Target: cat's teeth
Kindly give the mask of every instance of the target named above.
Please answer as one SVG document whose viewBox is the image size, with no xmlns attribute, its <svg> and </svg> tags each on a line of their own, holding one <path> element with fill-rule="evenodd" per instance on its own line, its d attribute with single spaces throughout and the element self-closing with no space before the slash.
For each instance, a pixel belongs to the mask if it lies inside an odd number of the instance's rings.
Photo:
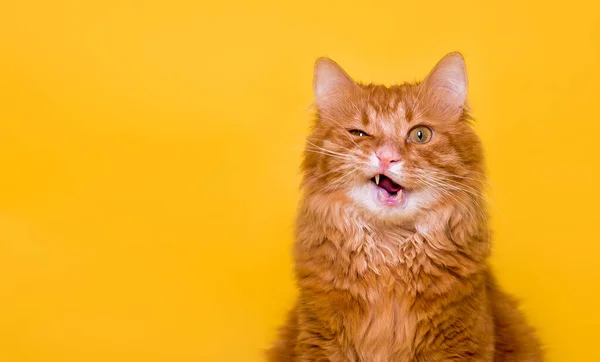
<svg viewBox="0 0 600 362">
<path fill-rule="evenodd" d="M 377 195 L 379 201 L 383 203 L 384 203 L 387 198 L 388 200 L 389 195 L 385 190 L 381 189 L 379 189 Z"/>
<path fill-rule="evenodd" d="M 375 181 L 378 186 L 380 181 L 380 176 L 378 173 L 375 177 Z"/>
<path fill-rule="evenodd" d="M 397 193 L 396 199 L 397 197 L 398 201 L 401 201 L 403 197 L 403 191 L 401 188 Z"/>
</svg>

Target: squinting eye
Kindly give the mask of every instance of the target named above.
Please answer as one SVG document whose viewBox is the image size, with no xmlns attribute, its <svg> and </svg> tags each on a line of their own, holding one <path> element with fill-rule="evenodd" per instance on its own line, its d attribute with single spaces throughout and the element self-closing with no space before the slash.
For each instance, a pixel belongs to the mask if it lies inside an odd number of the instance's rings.
<svg viewBox="0 0 600 362">
<path fill-rule="evenodd" d="M 348 131 L 350 132 L 350 133 L 356 136 L 361 137 L 363 137 L 370 136 L 365 132 L 361 130 L 353 129 Z"/>
<path fill-rule="evenodd" d="M 429 142 L 431 140 L 433 133 L 431 129 L 427 127 L 423 126 L 419 126 L 414 128 L 410 131 L 409 136 L 410 141 L 415 143 L 422 144 Z"/>
</svg>

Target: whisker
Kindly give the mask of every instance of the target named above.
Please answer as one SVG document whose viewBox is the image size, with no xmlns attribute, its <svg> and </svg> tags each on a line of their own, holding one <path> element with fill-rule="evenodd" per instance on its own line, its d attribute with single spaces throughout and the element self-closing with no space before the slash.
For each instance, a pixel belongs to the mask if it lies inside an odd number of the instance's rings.
<svg viewBox="0 0 600 362">
<path fill-rule="evenodd" d="M 452 190 L 456 191 L 470 199 L 473 203 L 478 209 L 478 213 L 480 211 L 482 216 L 486 215 L 486 211 L 482 208 L 481 203 L 481 199 L 478 195 L 478 199 L 476 199 L 464 190 L 458 187 L 439 181 L 429 178 L 427 180 L 442 189 L 444 189 L 444 187 L 448 187 Z M 449 193 L 450 190 L 444 190 Z"/>
<path fill-rule="evenodd" d="M 345 166 L 347 167 L 343 167 L 335 168 L 323 173 L 318 173 L 318 171 L 317 170 L 313 170 L 309 171 L 309 174 L 317 176 L 321 178 L 322 178 L 331 174 L 331 173 L 338 172 L 342 172 L 353 169 L 349 166 Z"/>
<path fill-rule="evenodd" d="M 474 171 L 470 171 L 468 172 L 476 175 L 480 175 L 482 177 L 472 177 L 460 175 L 455 174 L 444 171 L 431 169 L 416 168 L 416 170 L 418 170 L 436 174 L 452 177 L 471 180 L 480 182 L 484 183 L 488 183 L 485 179 L 485 175 L 481 173 Z"/>
<path fill-rule="evenodd" d="M 469 214 L 470 218 L 475 218 L 470 208 L 465 203 L 460 201 L 455 195 L 453 195 L 445 190 L 440 188 L 436 188 L 436 185 L 431 183 L 425 179 L 420 180 L 432 188 L 429 190 L 436 193 L 443 198 L 446 198 L 443 196 L 448 196 L 460 206 L 462 206 Z"/>
<path fill-rule="evenodd" d="M 345 155 L 341 155 L 325 151 L 310 149 L 306 149 L 307 152 L 329 156 L 335 158 L 347 160 L 351 160 L 352 158 L 349 156 Z"/>
<path fill-rule="evenodd" d="M 483 190 L 476 189 L 475 187 L 466 184 L 457 180 L 453 180 L 452 177 L 462 177 L 458 175 L 447 174 L 443 174 L 434 170 L 416 169 L 417 173 L 421 175 L 429 176 L 430 178 L 434 178 L 441 181 L 449 182 L 458 187 L 463 187 L 471 191 L 475 195 L 479 197 L 484 194 Z M 480 180 L 476 179 L 472 179 L 472 181 L 480 182 Z"/>
<path fill-rule="evenodd" d="M 489 204 L 491 203 L 483 192 L 474 188 L 459 182 L 453 180 L 443 179 L 439 177 L 434 177 L 431 175 L 429 175 L 429 179 L 434 182 L 441 186 L 446 186 L 454 190 L 465 194 L 465 195 L 469 194 L 469 196 L 476 204 L 481 211 L 485 213 L 480 204 L 482 203 L 479 201 L 484 201 Z M 452 184 L 448 183 L 452 181 Z"/>
<path fill-rule="evenodd" d="M 324 148 L 313 143 L 307 140 L 306 141 L 307 143 L 312 146 L 323 151 L 329 152 L 335 154 L 343 156 L 348 156 L 346 155 L 341 153 L 325 148 Z"/>
<path fill-rule="evenodd" d="M 342 176 L 337 182 L 335 182 L 329 183 L 314 193 L 320 193 L 324 191 L 331 191 L 336 190 L 334 189 L 340 185 L 337 184 L 342 184 L 349 180 L 350 178 L 358 171 L 354 170 Z"/>
<path fill-rule="evenodd" d="M 483 195 L 482 191 L 476 189 L 468 185 L 466 185 L 457 181 L 432 175 L 426 175 L 430 177 L 431 178 L 430 179 L 438 181 L 444 183 L 449 183 L 451 184 L 447 184 L 453 188 L 454 188 L 462 190 L 468 192 L 473 195 L 477 197 L 483 197 Z"/>
<path fill-rule="evenodd" d="M 351 156 L 341 156 L 334 154 L 332 154 L 318 150 L 315 150 L 307 149 L 306 152 L 309 152 L 323 155 L 337 159 L 343 160 L 348 162 L 354 165 L 368 165 L 368 162 L 359 160 L 354 158 Z"/>
</svg>

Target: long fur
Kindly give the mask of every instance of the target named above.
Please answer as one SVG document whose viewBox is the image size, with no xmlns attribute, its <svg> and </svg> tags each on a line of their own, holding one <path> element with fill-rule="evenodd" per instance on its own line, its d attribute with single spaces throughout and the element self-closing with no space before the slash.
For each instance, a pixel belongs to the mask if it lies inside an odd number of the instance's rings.
<svg viewBox="0 0 600 362">
<path fill-rule="evenodd" d="M 343 86 L 320 105 L 313 131 L 307 140 L 304 162 L 303 196 L 298 213 L 294 251 L 299 297 L 268 356 L 268 361 L 432 361 L 463 361 L 530 362 L 543 361 L 540 344 L 511 297 L 502 292 L 494 280 L 487 261 L 490 253 L 490 236 L 485 209 L 483 155 L 479 139 L 469 125 L 469 115 L 463 101 L 459 110 L 451 104 L 457 97 L 426 83 L 426 82 L 388 87 L 376 85 Z M 355 197 L 371 176 L 365 166 L 375 149 L 391 141 L 403 161 L 401 180 L 409 199 L 407 209 L 374 211 Z M 418 145 L 405 141 L 411 128 L 422 123 L 435 131 L 430 144 Z M 363 129 L 371 136 L 358 138 L 348 133 L 348 129 Z"/>
</svg>

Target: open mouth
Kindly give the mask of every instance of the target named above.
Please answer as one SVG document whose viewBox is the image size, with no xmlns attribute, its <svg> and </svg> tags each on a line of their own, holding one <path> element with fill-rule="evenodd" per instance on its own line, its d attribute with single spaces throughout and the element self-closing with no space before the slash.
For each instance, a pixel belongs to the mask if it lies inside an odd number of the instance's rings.
<svg viewBox="0 0 600 362">
<path fill-rule="evenodd" d="M 384 204 L 390 206 L 401 205 L 406 205 L 406 197 L 404 196 L 403 187 L 388 177 L 382 174 L 379 174 L 370 179 L 375 184 L 377 192 L 375 196 L 378 201 Z"/>
<path fill-rule="evenodd" d="M 394 196 L 395 196 L 403 189 L 402 186 L 396 183 L 388 177 L 384 175 L 380 174 L 377 175 L 371 179 L 378 187 L 386 191 L 389 195 Z"/>
</svg>

